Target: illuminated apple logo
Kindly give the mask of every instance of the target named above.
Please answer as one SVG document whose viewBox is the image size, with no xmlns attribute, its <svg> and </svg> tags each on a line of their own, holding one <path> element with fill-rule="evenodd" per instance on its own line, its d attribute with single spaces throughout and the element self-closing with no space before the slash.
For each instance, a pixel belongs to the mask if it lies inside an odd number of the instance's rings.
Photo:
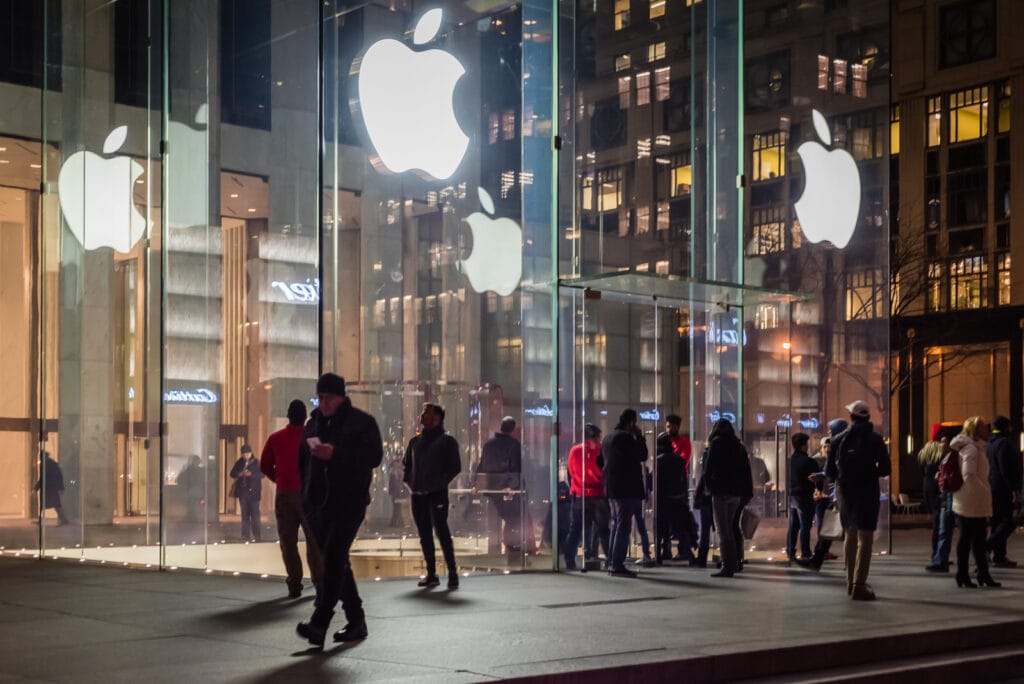
<svg viewBox="0 0 1024 684">
<path fill-rule="evenodd" d="M 861 194 L 860 176 L 854 158 L 844 149 L 827 150 L 825 146 L 811 140 L 802 144 L 797 150 L 805 169 L 805 188 L 801 197 L 794 205 L 802 230 L 808 241 L 813 243 L 828 241 L 841 250 L 848 244 L 855 230 L 859 213 Z M 825 145 L 831 145 L 832 139 L 826 119 L 819 111 L 813 109 L 812 114 L 815 131 Z"/>
<path fill-rule="evenodd" d="M 476 292 L 493 291 L 502 296 L 510 295 L 519 286 L 522 270 L 522 231 L 518 223 L 508 218 L 492 218 L 495 208 L 491 196 L 482 188 L 478 188 L 479 200 L 486 213 L 476 212 L 465 219 L 471 230 L 473 242 L 473 250 L 469 257 L 458 262 L 458 269 L 465 274 Z"/>
<path fill-rule="evenodd" d="M 129 252 L 148 229 L 146 218 L 136 208 L 133 197 L 135 181 L 142 175 L 144 168 L 138 161 L 126 156 L 110 156 L 122 147 L 127 137 L 127 126 L 120 126 L 111 131 L 103 144 L 103 156 L 85 151 L 74 152 L 63 164 L 58 175 L 59 199 L 64 218 L 71 232 L 86 251 L 108 246 L 121 253 Z"/>
<path fill-rule="evenodd" d="M 395 39 L 384 39 L 371 44 L 358 64 L 358 102 L 370 141 L 376 152 L 375 166 L 382 166 L 396 174 L 413 169 L 422 171 L 436 179 L 443 180 L 453 175 L 464 157 L 469 139 L 456 120 L 453 103 L 455 86 L 465 71 L 462 64 L 448 52 L 437 48 L 416 52 Z M 436 8 L 424 13 L 414 30 L 413 43 L 422 45 L 434 39 L 440 27 L 443 10 Z"/>
</svg>

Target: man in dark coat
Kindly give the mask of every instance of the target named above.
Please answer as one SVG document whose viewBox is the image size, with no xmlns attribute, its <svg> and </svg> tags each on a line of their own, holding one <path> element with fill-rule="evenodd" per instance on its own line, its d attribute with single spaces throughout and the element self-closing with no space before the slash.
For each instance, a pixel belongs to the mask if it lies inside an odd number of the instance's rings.
<svg viewBox="0 0 1024 684">
<path fill-rule="evenodd" d="M 1020 494 L 1022 485 L 1022 464 L 1021 455 L 1011 438 L 1012 427 L 1009 419 L 1003 416 L 997 416 L 992 422 L 992 434 L 987 447 L 987 454 L 990 466 L 989 477 L 992 499 L 991 533 L 986 542 L 987 550 L 993 555 L 992 564 L 998 567 L 1016 567 L 1017 563 L 1007 558 L 1007 540 L 1014 531 L 1013 508 Z"/>
<path fill-rule="evenodd" d="M 244 444 L 241 448 L 241 457 L 234 463 L 229 476 L 235 479 L 234 490 L 241 509 L 241 536 L 243 540 L 261 541 L 260 501 L 262 488 L 261 481 L 264 476 L 261 471 L 259 462 L 256 458 L 250 445 Z"/>
<path fill-rule="evenodd" d="M 409 443 L 403 459 L 404 479 L 412 493 L 411 500 L 412 516 L 416 525 L 426 567 L 426 576 L 417 585 L 430 589 L 440 584 L 436 569 L 434 533 L 437 535 L 448 570 L 448 589 L 455 589 L 460 586 L 452 539 L 448 524 L 449 499 L 448 486 L 461 470 L 460 444 L 444 429 L 445 410 L 439 405 L 425 402 L 420 418 L 422 429 Z"/>
<path fill-rule="evenodd" d="M 845 532 L 844 548 L 848 582 L 848 594 L 855 600 L 874 600 L 875 594 L 866 581 L 869 570 L 874 534 L 878 524 L 880 496 L 879 478 L 891 474 L 889 455 L 883 439 L 873 428 L 867 403 L 859 400 L 846 406 L 851 416 L 851 426 L 832 441 L 825 474 L 836 481 L 836 491 L 841 523 Z"/>
<path fill-rule="evenodd" d="M 42 498 L 41 511 L 50 508 L 54 508 L 58 516 L 58 526 L 66 525 L 69 521 L 63 510 L 60 496 L 64 489 L 64 481 L 62 471 L 59 465 L 47 451 L 42 451 L 43 460 L 41 477 L 34 486 L 35 490 L 43 494 Z M 40 517 L 44 517 L 41 512 Z"/>
<path fill-rule="evenodd" d="M 719 572 L 713 573 L 711 577 L 732 577 L 740 568 L 741 549 L 742 539 L 737 538 L 737 520 L 744 500 L 749 501 L 753 494 L 753 483 L 749 458 L 745 448 L 736 435 L 731 423 L 724 418 L 717 421 L 711 431 L 704 472 L 704 479 L 707 490 L 711 497 L 716 529 L 719 533 L 722 567 Z"/>
<path fill-rule="evenodd" d="M 322 576 L 312 617 L 308 623 L 298 623 L 297 632 L 315 646 L 322 646 L 337 603 L 341 601 L 347 622 L 345 628 L 334 633 L 334 641 L 345 642 L 363 639 L 369 634 L 349 558 L 349 553 L 370 502 L 369 490 L 374 470 L 383 460 L 383 444 L 377 423 L 372 416 L 354 407 L 346 394 L 344 379 L 333 373 L 324 373 L 317 382 L 318 405 L 307 423 L 299 450 L 299 468 L 302 479 L 303 502 L 307 521 L 320 550 L 322 559 Z"/>
<path fill-rule="evenodd" d="M 678 554 L 673 560 L 694 560 L 693 549 L 696 545 L 696 537 L 693 533 L 695 527 L 688 503 L 688 475 L 686 466 L 687 462 L 675 447 L 671 431 L 673 416 L 669 416 L 669 430 L 659 436 L 657 442 L 657 477 L 656 498 L 657 532 L 656 548 L 657 560 L 672 559 L 672 537 L 678 538 Z M 674 425 L 676 434 L 678 434 L 678 423 Z"/>
<path fill-rule="evenodd" d="M 522 499 L 520 494 L 521 456 L 521 444 L 515 437 L 516 421 L 510 415 L 501 420 L 500 430 L 483 444 L 480 459 L 472 474 L 471 480 L 474 495 L 478 490 L 490 490 L 485 496 L 504 523 L 504 531 L 500 536 L 510 553 L 521 551 L 524 542 L 520 523 Z"/>
<path fill-rule="evenodd" d="M 628 548 L 632 520 L 641 510 L 645 492 L 645 476 L 643 463 L 648 457 L 647 444 L 637 423 L 638 415 L 634 409 L 626 409 L 620 416 L 617 426 L 605 437 L 601 447 L 600 462 L 603 472 L 603 482 L 610 505 L 612 522 L 608 566 L 609 575 L 623 577 L 635 577 L 636 573 L 627 569 L 624 564 Z"/>
<path fill-rule="evenodd" d="M 789 480 L 789 521 L 786 546 L 787 557 L 791 562 L 796 560 L 796 545 L 798 532 L 802 559 L 807 560 L 811 558 L 810 534 L 814 515 L 814 499 L 815 485 L 811 478 L 813 474 L 819 471 L 818 467 L 807 451 L 809 436 L 803 433 L 795 433 L 791 440 L 794 450 L 790 460 L 788 476 Z"/>
</svg>

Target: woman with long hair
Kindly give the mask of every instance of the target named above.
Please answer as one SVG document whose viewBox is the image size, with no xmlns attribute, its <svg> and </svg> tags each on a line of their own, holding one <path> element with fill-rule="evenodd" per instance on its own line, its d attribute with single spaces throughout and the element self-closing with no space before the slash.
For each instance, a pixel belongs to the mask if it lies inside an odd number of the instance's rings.
<svg viewBox="0 0 1024 684">
<path fill-rule="evenodd" d="M 957 587 L 972 588 L 978 587 L 971 580 L 969 574 L 969 557 L 973 553 L 976 566 L 978 583 L 984 586 L 995 587 L 1002 586 L 990 576 L 985 546 L 987 529 L 987 519 L 992 515 L 991 492 L 988 480 L 989 466 L 986 454 L 986 441 L 989 435 L 989 426 L 981 416 L 972 416 L 965 421 L 961 432 L 950 443 L 950 447 L 958 452 L 963 484 L 953 495 L 952 508 L 958 519 L 961 531 L 957 546 Z"/>
</svg>

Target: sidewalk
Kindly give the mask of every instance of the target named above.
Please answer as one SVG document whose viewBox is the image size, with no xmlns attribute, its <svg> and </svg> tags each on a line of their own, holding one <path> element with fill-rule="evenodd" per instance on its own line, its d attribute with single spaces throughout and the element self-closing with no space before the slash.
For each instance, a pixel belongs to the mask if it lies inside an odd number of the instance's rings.
<svg viewBox="0 0 1024 684">
<path fill-rule="evenodd" d="M 773 650 L 883 636 L 897 637 L 953 627 L 1024 622 L 1024 569 L 995 570 L 1003 589 L 958 590 L 952 577 L 925 574 L 927 530 L 896 531 L 897 556 L 877 558 L 870 576 L 880 600 L 872 603 L 851 602 L 846 595 L 842 561 L 830 561 L 820 575 L 777 564 L 751 564 L 736 580 L 712 579 L 707 570 L 662 567 L 643 571 L 637 580 L 610 578 L 605 573 L 533 574 L 467 577 L 457 592 L 418 590 L 410 579 L 360 582 L 370 629 L 369 640 L 346 648 L 329 644 L 322 654 L 310 655 L 294 632 L 294 623 L 309 618 L 312 595 L 293 602 L 285 599 L 283 581 L 179 572 L 134 571 L 76 563 L 0 558 L 0 681 L 191 681 L 195 682 L 386 681 L 470 682 L 522 676 L 549 675 L 618 666 L 735 654 L 745 676 L 759 676 L 759 659 L 772 658 Z M 1013 538 L 1010 555 L 1024 546 L 1020 538 Z"/>
</svg>

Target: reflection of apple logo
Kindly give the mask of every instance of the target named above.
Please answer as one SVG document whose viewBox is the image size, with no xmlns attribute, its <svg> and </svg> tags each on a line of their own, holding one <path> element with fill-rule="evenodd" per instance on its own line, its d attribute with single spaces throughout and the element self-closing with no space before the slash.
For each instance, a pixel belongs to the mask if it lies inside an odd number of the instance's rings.
<svg viewBox="0 0 1024 684">
<path fill-rule="evenodd" d="M 490 289 L 503 297 L 510 294 L 519 286 L 522 270 L 522 231 L 518 223 L 508 218 L 491 218 L 495 212 L 493 200 L 483 188 L 477 188 L 480 202 L 486 213 L 476 212 L 465 219 L 472 232 L 473 250 L 469 257 L 459 261 L 458 267 L 467 276 L 473 289 L 481 293 Z"/>
<path fill-rule="evenodd" d="M 93 250 L 102 247 L 110 247 L 119 252 L 128 252 L 147 231 L 147 221 L 134 205 L 134 182 L 142 175 L 144 168 L 139 162 L 127 156 L 103 157 L 92 152 L 80 151 L 73 154 L 63 163 L 58 176 L 59 199 L 64 218 L 72 233 L 85 250 Z M 111 131 L 103 145 L 103 155 L 110 155 L 119 150 L 127 138 L 127 126 L 120 126 Z"/>
<path fill-rule="evenodd" d="M 454 174 L 467 150 L 468 137 L 456 121 L 453 104 L 454 88 L 465 70 L 462 64 L 448 52 L 438 49 L 415 52 L 395 39 L 383 39 L 372 44 L 352 69 L 358 69 L 358 103 L 370 140 L 376 151 L 377 161 L 393 173 L 401 173 L 411 169 L 421 170 L 440 181 Z M 440 27 L 443 10 L 436 8 L 424 13 L 414 30 L 413 43 L 422 45 L 432 40 Z"/>
<path fill-rule="evenodd" d="M 861 189 L 859 173 L 854 158 L 846 151 L 840 148 L 829 151 L 822 145 L 811 140 L 802 144 L 797 150 L 805 169 L 805 190 L 794 206 L 804 234 L 810 242 L 830 241 L 836 248 L 842 249 L 847 245 L 855 230 L 860 207 Z M 827 145 L 831 145 L 832 139 L 826 119 L 818 110 L 812 110 L 813 124 L 818 136 Z"/>
</svg>

